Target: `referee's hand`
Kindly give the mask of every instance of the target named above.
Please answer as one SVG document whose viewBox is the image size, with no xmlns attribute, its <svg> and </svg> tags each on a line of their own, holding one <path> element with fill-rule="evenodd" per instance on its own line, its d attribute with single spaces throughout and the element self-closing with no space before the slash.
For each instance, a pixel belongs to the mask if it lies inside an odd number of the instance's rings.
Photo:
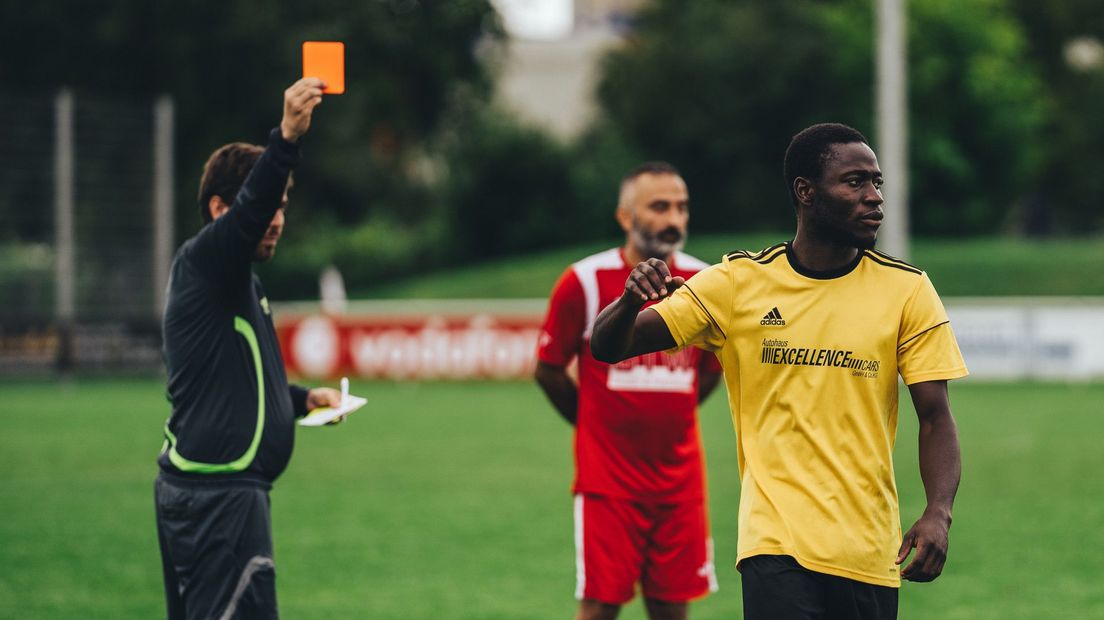
<svg viewBox="0 0 1104 620">
<path fill-rule="evenodd" d="M 307 396 L 307 410 L 312 411 L 319 408 L 326 407 L 331 407 L 336 408 L 341 406 L 342 400 L 341 392 L 333 388 L 325 387 L 319 387 L 310 389 Z M 338 424 L 344 421 L 345 416 L 341 416 L 326 424 L 331 425 Z"/>
<path fill-rule="evenodd" d="M 665 262 L 656 258 L 650 258 L 638 264 L 632 271 L 627 279 L 622 297 L 625 303 L 639 307 L 650 301 L 655 301 L 665 298 L 671 294 L 685 283 L 685 278 L 671 276 L 669 269 Z"/>
<path fill-rule="evenodd" d="M 314 108 L 322 102 L 322 89 L 326 85 L 320 78 L 306 77 L 299 80 L 285 90 L 284 99 L 283 117 L 280 126 L 282 137 L 289 142 L 295 142 L 308 131 Z"/>
</svg>

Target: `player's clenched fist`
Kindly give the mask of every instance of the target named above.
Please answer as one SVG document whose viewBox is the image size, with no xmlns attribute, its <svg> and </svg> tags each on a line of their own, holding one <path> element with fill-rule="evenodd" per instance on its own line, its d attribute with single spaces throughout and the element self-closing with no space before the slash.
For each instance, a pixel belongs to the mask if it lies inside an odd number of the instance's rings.
<svg viewBox="0 0 1104 620">
<path fill-rule="evenodd" d="M 627 303 L 637 306 L 641 306 L 649 301 L 661 299 L 671 294 L 684 284 L 685 280 L 681 277 L 672 277 L 668 267 L 664 261 L 656 258 L 650 258 L 638 264 L 631 272 L 626 282 L 622 299 Z"/>
<path fill-rule="evenodd" d="M 299 80 L 285 90 L 283 118 L 280 125 L 282 137 L 289 142 L 295 142 L 309 130 L 313 109 L 322 102 L 322 88 L 326 85 L 320 78 L 307 77 Z"/>
</svg>

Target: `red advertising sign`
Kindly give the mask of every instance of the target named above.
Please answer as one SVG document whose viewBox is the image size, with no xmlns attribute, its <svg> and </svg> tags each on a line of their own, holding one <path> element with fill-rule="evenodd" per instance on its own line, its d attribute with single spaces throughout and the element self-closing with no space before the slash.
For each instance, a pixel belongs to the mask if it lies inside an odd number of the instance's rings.
<svg viewBox="0 0 1104 620">
<path fill-rule="evenodd" d="M 349 377 L 400 379 L 510 379 L 531 377 L 535 366 L 535 353 L 544 302 L 504 302 L 499 310 L 479 311 L 479 304 L 434 303 L 435 308 L 426 308 L 424 304 L 383 303 L 368 305 L 369 310 L 338 315 L 278 309 L 276 328 L 289 374 L 313 378 Z"/>
</svg>

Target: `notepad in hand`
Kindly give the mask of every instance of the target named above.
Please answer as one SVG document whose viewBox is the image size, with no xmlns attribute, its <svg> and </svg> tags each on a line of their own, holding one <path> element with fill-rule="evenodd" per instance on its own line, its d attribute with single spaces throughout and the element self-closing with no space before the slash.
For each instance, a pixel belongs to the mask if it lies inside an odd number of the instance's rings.
<svg viewBox="0 0 1104 620">
<path fill-rule="evenodd" d="M 337 407 L 324 407 L 313 410 L 306 416 L 298 421 L 300 426 L 323 426 L 364 406 L 367 402 L 366 398 L 352 395 L 348 393 L 348 378 L 341 378 L 341 404 Z"/>
</svg>

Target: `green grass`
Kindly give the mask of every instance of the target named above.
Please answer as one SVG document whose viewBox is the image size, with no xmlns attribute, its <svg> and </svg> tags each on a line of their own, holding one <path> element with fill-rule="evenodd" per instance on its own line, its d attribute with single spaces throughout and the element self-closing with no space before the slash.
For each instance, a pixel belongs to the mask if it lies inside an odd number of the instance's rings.
<svg viewBox="0 0 1104 620">
<path fill-rule="evenodd" d="M 943 296 L 1072 295 L 1104 295 L 1104 239 L 1072 239 L 1039 241 L 1007 238 L 987 238 L 962 240 L 915 239 L 910 261 L 926 270 Z M 556 279 L 569 264 L 587 255 L 620 244 L 615 241 L 588 244 L 420 276 L 362 291 L 352 291 L 354 297 L 397 298 L 546 298 Z M 760 234 L 750 235 L 692 235 L 687 251 L 709 262 L 717 262 L 725 252 L 735 249 L 760 249 L 789 238 L 788 233 Z"/>
<path fill-rule="evenodd" d="M 570 617 L 575 607 L 570 487 L 571 433 L 529 383 L 413 384 L 370 383 L 353 386 L 372 403 L 340 427 L 300 430 L 293 462 L 272 493 L 280 604 L 285 618 L 541 619 Z M 164 614 L 153 517 L 152 484 L 166 406 L 159 380 L 86 380 L 73 383 L 0 383 L 4 431 L 0 435 L 0 506 L 0 618 L 153 618 Z M 904 584 L 901 601 L 902 618 L 989 619 L 1104 616 L 1104 514 L 1100 414 L 1104 385 L 988 384 L 965 382 L 951 388 L 964 451 L 964 478 L 956 507 L 949 562 L 943 577 L 933 584 Z M 693 606 L 694 618 L 741 618 L 738 574 L 732 566 L 738 486 L 732 430 L 723 398 L 714 397 L 702 411 L 721 592 Z M 916 422 L 905 397 L 896 459 L 905 520 L 915 519 L 924 504 L 916 466 Z M 622 617 L 644 617 L 637 602 Z"/>
</svg>

